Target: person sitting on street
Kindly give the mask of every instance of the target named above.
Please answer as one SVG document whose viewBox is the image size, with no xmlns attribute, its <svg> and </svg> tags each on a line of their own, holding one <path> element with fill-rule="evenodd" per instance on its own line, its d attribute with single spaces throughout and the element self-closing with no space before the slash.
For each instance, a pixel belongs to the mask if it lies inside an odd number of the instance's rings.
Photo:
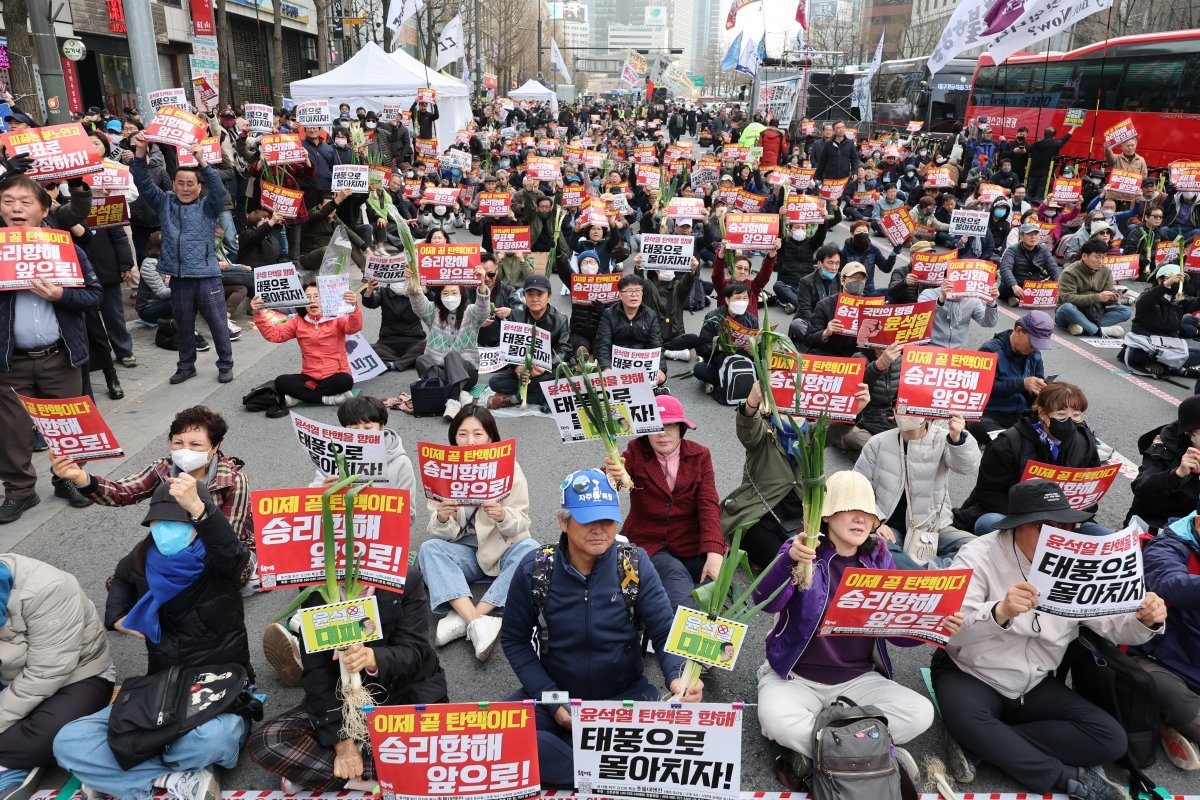
<svg viewBox="0 0 1200 800">
<path fill-rule="evenodd" d="M 1192 378 L 1200 376 L 1200 347 L 1181 338 L 1189 334 L 1182 320 L 1200 310 L 1200 299 L 1183 293 L 1184 276 L 1178 263 L 1166 263 L 1155 271 L 1151 286 L 1137 297 L 1130 333 L 1124 339 L 1123 360 L 1131 369 L 1156 377 L 1171 374 Z"/>
<path fill-rule="evenodd" d="M 999 267 L 999 281 L 1000 297 L 1008 302 L 1009 306 L 1017 306 L 1024 295 L 1023 284 L 1027 281 L 1058 281 L 1060 273 L 1060 268 L 1049 247 L 1042 240 L 1042 230 L 1038 225 L 1031 222 L 1025 222 L 1019 228 L 1019 238 L 1016 244 L 1005 249 Z"/>
<path fill-rule="evenodd" d="M 852 357 L 859 349 L 856 337 L 845 334 L 845 327 L 836 314 L 839 291 L 832 291 L 817 302 L 810 317 L 803 343 L 809 353 L 828 356 L 843 357 Z M 840 292 L 856 296 L 862 296 L 866 293 L 867 269 L 859 262 L 849 262 L 840 271 Z"/>
<path fill-rule="evenodd" d="M 829 231 L 842 221 L 840 212 L 835 210 L 832 216 L 827 216 L 822 224 L 787 223 L 787 231 L 776 254 L 775 281 L 771 289 L 786 314 L 795 315 L 799 306 L 799 284 L 816 269 L 816 253 L 823 248 Z"/>
<path fill-rule="evenodd" d="M 836 245 L 826 244 L 817 249 L 813 255 L 814 268 L 797 282 L 796 288 L 795 313 L 789 328 L 789 336 L 797 347 L 803 347 L 806 334 L 809 330 L 809 322 L 819 301 L 830 296 L 836 296 L 841 289 L 841 283 L 838 278 L 842 260 L 841 252 Z"/>
<path fill-rule="evenodd" d="M 647 280 L 636 274 L 623 275 L 618 284 L 619 302 L 606 309 L 600 320 L 596 334 L 594 351 L 597 362 L 602 369 L 612 369 L 612 350 L 614 346 L 635 350 L 654 350 L 662 347 L 662 326 L 658 314 L 643 302 Z M 660 367 L 656 381 L 659 386 L 665 384 L 667 374 Z"/>
<path fill-rule="evenodd" d="M 881 249 L 872 242 L 869 223 L 863 218 L 850 223 L 850 235 L 843 244 L 841 252 L 843 263 L 847 264 L 855 262 L 862 264 L 866 270 L 867 282 L 864 294 L 871 297 L 885 292 L 876 289 L 875 277 L 876 268 L 885 273 L 890 273 L 894 267 L 900 247 L 894 247 L 890 255 L 885 258 Z"/>
<path fill-rule="evenodd" d="M 572 298 L 569 326 L 569 338 L 570 352 L 575 353 L 581 348 L 590 353 L 594 353 L 594 344 L 601 321 L 606 311 L 618 305 L 617 302 L 604 303 L 597 300 L 589 300 L 578 301 Z M 584 275 L 610 274 L 620 270 L 620 265 L 611 261 L 606 269 L 597 251 L 590 249 L 586 249 L 578 255 L 579 274 Z"/>
<path fill-rule="evenodd" d="M 529 383 L 528 398 L 530 403 L 541 407 L 544 413 L 549 412 L 549 402 L 542 390 L 543 383 L 554 380 L 554 372 L 560 363 L 571 360 L 568 319 L 550 304 L 551 284 L 547 275 L 534 274 L 526 278 L 522 291 L 523 305 L 513 310 L 509 318 L 512 322 L 531 325 L 550 333 L 551 368 L 547 370 L 534 365 L 527 376 L 523 365 L 511 365 L 494 373 L 489 382 L 489 387 L 493 393 L 487 404 L 491 410 L 517 405 L 519 388 L 523 380 Z"/>
<path fill-rule="evenodd" d="M 1186 516 L 1200 506 L 1200 396 L 1194 395 L 1181 402 L 1177 408 L 1177 419 L 1165 425 L 1157 426 L 1138 438 L 1138 446 L 1143 458 L 1137 474 L 1132 483 L 1133 500 L 1126 517 L 1126 523 L 1136 514 L 1152 529 L 1160 529 L 1166 526 L 1170 520 Z"/>
<path fill-rule="evenodd" d="M 735 344 L 733 353 L 727 352 L 720 346 L 714 343 L 723 329 L 728 330 L 731 322 L 751 331 L 757 331 L 759 327 L 758 317 L 749 309 L 751 302 L 751 289 L 746 283 L 734 282 L 726 285 L 724 289 L 724 302 L 705 316 L 696 346 L 697 355 L 701 358 L 693 366 L 693 374 L 704 386 L 705 392 L 720 397 L 723 389 L 720 376 L 722 364 L 728 356 L 736 354 L 748 357 L 747 345 L 739 347 Z"/>
<path fill-rule="evenodd" d="M 412 368 L 425 350 L 426 335 L 419 316 L 414 312 L 403 281 L 385 284 L 371 278 L 364 289 L 361 304 L 366 309 L 381 309 L 381 318 L 377 341 L 371 346 L 388 370 L 399 372 Z"/>
<path fill-rule="evenodd" d="M 980 420 L 969 425 L 969 430 L 983 448 L 991 441 L 991 432 L 1008 429 L 1033 405 L 1039 393 L 1046 384 L 1044 367 L 1041 351 L 1051 349 L 1054 324 L 1050 316 L 1043 311 L 1030 311 L 1015 323 L 1012 330 L 997 333 L 979 347 L 980 352 L 997 354 L 996 370 L 991 393 Z"/>
<path fill-rule="evenodd" d="M 498 347 L 500 340 L 500 333 L 502 322 L 510 317 L 512 310 L 522 304 L 521 294 L 517 287 L 522 286 L 525 278 L 532 272 L 532 268 L 519 274 L 519 281 L 511 285 L 504 277 L 504 270 L 498 263 L 495 255 L 484 251 L 481 255 L 481 267 L 485 270 L 484 278 L 491 295 L 488 315 L 478 331 L 477 341 L 478 347 Z"/>
<path fill-rule="evenodd" d="M 1056 322 L 1074 336 L 1084 335 L 1123 338 L 1126 333 L 1120 324 L 1132 317 L 1132 310 L 1119 302 L 1122 294 L 1115 285 L 1111 271 L 1103 262 L 1109 248 L 1107 243 L 1099 239 L 1090 239 L 1079 249 L 1079 260 L 1069 264 L 1059 277 L 1058 306 L 1055 316 Z"/>
<path fill-rule="evenodd" d="M 998 304 L 999 288 L 994 285 L 990 288 L 991 301 L 986 303 L 975 297 L 949 297 L 954 283 L 947 279 L 938 287 L 932 287 L 922 290 L 918 297 L 918 302 L 936 301 L 930 346 L 957 349 L 967 349 L 967 339 L 972 319 L 981 326 L 990 328 L 995 326 L 999 316 Z M 889 295 L 889 302 L 895 302 Z"/>
</svg>

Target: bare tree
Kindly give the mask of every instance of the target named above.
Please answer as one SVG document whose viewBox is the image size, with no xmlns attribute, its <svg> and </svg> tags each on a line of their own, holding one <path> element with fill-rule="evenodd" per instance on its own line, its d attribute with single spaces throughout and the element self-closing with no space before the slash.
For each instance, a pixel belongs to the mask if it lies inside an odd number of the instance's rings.
<svg viewBox="0 0 1200 800">
<path fill-rule="evenodd" d="M 28 31 L 29 10 L 26 0 L 3 0 L 3 19 L 8 42 L 7 48 L 10 64 L 9 70 L 10 82 L 9 91 L 22 109 L 40 123 L 44 120 L 44 111 L 37 101 L 37 89 L 32 56 L 34 52 L 33 40 Z"/>
<path fill-rule="evenodd" d="M 331 21 L 330 17 L 332 4 L 330 0 L 314 0 L 314 12 L 317 17 L 317 34 L 318 70 L 322 75 L 330 69 L 329 57 L 331 32 Z"/>
<path fill-rule="evenodd" d="M 215 0 L 214 7 L 219 65 L 219 102 L 223 108 L 226 105 L 234 106 L 238 104 L 237 88 L 233 82 L 231 33 L 225 4 L 225 0 Z"/>
</svg>

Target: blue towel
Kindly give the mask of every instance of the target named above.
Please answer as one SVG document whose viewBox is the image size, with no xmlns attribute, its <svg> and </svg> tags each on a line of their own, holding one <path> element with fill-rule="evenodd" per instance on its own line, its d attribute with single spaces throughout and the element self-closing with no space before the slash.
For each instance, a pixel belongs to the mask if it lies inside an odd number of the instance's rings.
<svg viewBox="0 0 1200 800">
<path fill-rule="evenodd" d="M 149 587 L 148 592 L 140 598 L 124 619 L 122 627 L 144 634 L 150 642 L 157 644 L 161 638 L 161 629 L 159 617 L 160 608 L 194 583 L 204 571 L 206 563 L 206 551 L 202 540 L 196 538 L 188 547 L 171 557 L 164 556 L 154 544 L 149 547 L 146 560 L 146 576 Z"/>
</svg>

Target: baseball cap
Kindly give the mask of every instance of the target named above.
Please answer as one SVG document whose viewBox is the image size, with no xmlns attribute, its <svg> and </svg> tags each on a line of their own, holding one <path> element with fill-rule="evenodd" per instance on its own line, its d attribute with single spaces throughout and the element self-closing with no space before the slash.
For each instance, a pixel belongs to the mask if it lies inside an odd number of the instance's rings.
<svg viewBox="0 0 1200 800">
<path fill-rule="evenodd" d="M 851 261 L 844 266 L 841 271 L 842 275 L 847 277 L 853 274 L 867 275 L 867 271 L 865 267 L 862 263 L 855 261 Z"/>
<path fill-rule="evenodd" d="M 1072 509 L 1065 494 L 1057 483 L 1044 479 L 1029 479 L 1018 483 L 1009 490 L 1008 499 L 1009 513 L 994 524 L 994 529 L 1001 530 L 1012 529 L 1024 524 L 1045 521 L 1064 523 L 1082 522 L 1093 516 L 1089 511 Z"/>
<path fill-rule="evenodd" d="M 27 114 L 19 110 L 14 109 L 5 117 L 5 121 L 14 120 L 18 122 L 35 128 L 38 124 Z"/>
<path fill-rule="evenodd" d="M 672 395 L 662 395 L 656 397 L 656 404 L 661 421 L 664 426 L 676 423 L 681 423 L 691 430 L 695 430 L 697 426 L 687 418 L 680 400 Z"/>
<path fill-rule="evenodd" d="M 562 509 L 569 512 L 576 521 L 583 524 L 606 520 L 621 523 L 622 518 L 618 493 L 605 472 L 595 469 L 586 469 L 574 472 L 567 476 L 561 484 L 562 495 L 561 504 Z"/>
<path fill-rule="evenodd" d="M 1040 233 L 1041 229 L 1038 225 L 1029 222 L 1021 224 L 1019 231 L 1021 235 L 1032 233 Z"/>
<path fill-rule="evenodd" d="M 1034 348 L 1038 350 L 1052 349 L 1051 337 L 1054 329 L 1054 323 L 1050 316 L 1042 311 L 1032 311 L 1019 318 L 1018 323 L 1027 333 Z"/>
<path fill-rule="evenodd" d="M 114 119 L 109 121 L 106 126 L 106 130 L 116 133 L 120 133 L 122 130 L 122 126 L 119 120 Z"/>
<path fill-rule="evenodd" d="M 526 277 L 522 288 L 522 292 L 533 290 L 545 291 L 548 295 L 551 291 L 551 284 L 549 278 L 544 275 L 533 274 Z"/>
<path fill-rule="evenodd" d="M 142 521 L 142 525 L 148 527 L 155 522 L 166 521 L 187 522 L 191 521 L 186 511 L 170 494 L 171 484 L 164 482 L 157 486 L 152 495 L 147 513 Z M 196 489 L 197 495 L 201 501 L 207 503 L 210 498 L 210 493 L 205 483 L 197 482 Z"/>
</svg>

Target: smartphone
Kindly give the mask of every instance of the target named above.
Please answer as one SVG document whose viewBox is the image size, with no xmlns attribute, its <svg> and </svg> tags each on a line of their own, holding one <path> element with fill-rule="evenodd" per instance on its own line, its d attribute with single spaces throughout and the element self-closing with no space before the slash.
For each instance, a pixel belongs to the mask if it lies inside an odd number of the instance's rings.
<svg viewBox="0 0 1200 800">
<path fill-rule="evenodd" d="M 1045 380 L 1046 383 L 1052 383 L 1056 381 L 1058 374 L 1054 374 L 1046 377 Z"/>
</svg>

